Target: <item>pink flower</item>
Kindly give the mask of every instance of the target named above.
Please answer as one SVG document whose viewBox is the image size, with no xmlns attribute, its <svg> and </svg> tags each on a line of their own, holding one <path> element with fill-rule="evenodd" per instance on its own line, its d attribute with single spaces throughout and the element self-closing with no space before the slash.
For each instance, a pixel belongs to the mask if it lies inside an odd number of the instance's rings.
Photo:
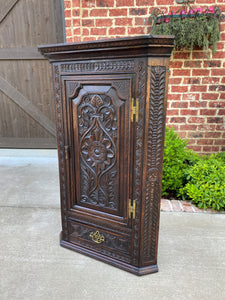
<svg viewBox="0 0 225 300">
<path fill-rule="evenodd" d="M 215 12 L 214 7 L 209 7 L 208 10 L 210 13 L 214 13 Z"/>
<path fill-rule="evenodd" d="M 169 23 L 169 18 L 166 18 L 165 21 L 167 23 Z"/>
</svg>

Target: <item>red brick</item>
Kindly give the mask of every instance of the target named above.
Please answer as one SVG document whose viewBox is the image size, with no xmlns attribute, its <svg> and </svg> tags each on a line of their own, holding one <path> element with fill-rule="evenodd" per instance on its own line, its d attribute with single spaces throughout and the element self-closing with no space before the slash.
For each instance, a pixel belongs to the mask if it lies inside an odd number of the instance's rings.
<svg viewBox="0 0 225 300">
<path fill-rule="evenodd" d="M 173 57 L 173 59 L 190 59 L 190 52 L 174 52 Z"/>
<path fill-rule="evenodd" d="M 209 91 L 225 91 L 225 85 L 211 85 L 213 86 L 209 86 Z"/>
<path fill-rule="evenodd" d="M 199 92 L 198 94 L 196 93 L 189 93 L 187 94 L 183 94 L 183 95 L 182 99 L 185 100 L 193 100 L 194 101 L 199 100 Z"/>
<path fill-rule="evenodd" d="M 167 112 L 167 116 L 170 116 L 179 115 L 179 110 L 177 109 L 168 109 Z"/>
<path fill-rule="evenodd" d="M 172 92 L 175 93 L 183 93 L 188 91 L 188 87 L 186 86 L 172 86 L 171 89 Z"/>
<path fill-rule="evenodd" d="M 73 38 L 71 37 L 66 37 L 66 39 L 67 43 L 71 43 L 74 42 Z"/>
<path fill-rule="evenodd" d="M 204 146 L 203 148 L 203 152 L 209 152 L 206 154 L 211 153 L 212 150 L 212 146 Z"/>
<path fill-rule="evenodd" d="M 139 6 L 153 6 L 154 4 L 154 0 L 136 0 L 136 5 Z M 129 6 L 131 6 L 130 4 Z"/>
<path fill-rule="evenodd" d="M 77 28 L 73 29 L 73 34 L 74 36 L 79 35 L 81 34 L 80 29 L 81 28 Z"/>
<path fill-rule="evenodd" d="M 93 35 L 106 35 L 106 28 L 91 28 L 91 30 L 90 34 Z"/>
<path fill-rule="evenodd" d="M 207 86 L 203 86 L 199 85 L 200 86 L 196 85 L 191 85 L 190 90 L 192 92 L 206 92 L 207 88 Z"/>
<path fill-rule="evenodd" d="M 82 0 L 82 7 L 85 8 L 95 7 L 95 0 Z"/>
<path fill-rule="evenodd" d="M 169 67 L 172 69 L 179 68 L 180 69 L 183 65 L 183 61 L 171 61 Z"/>
<path fill-rule="evenodd" d="M 96 7 L 113 7 L 114 5 L 114 0 L 96 0 Z"/>
<path fill-rule="evenodd" d="M 200 84 L 201 79 L 197 78 L 184 78 L 183 84 L 191 84 L 196 85 Z"/>
<path fill-rule="evenodd" d="M 191 72 L 190 70 L 184 69 L 180 70 L 174 69 L 173 72 L 173 76 L 190 76 Z"/>
<path fill-rule="evenodd" d="M 129 11 L 129 15 L 134 15 L 132 16 L 138 15 L 140 16 L 147 15 L 148 10 L 146 9 L 148 8 L 130 8 Z"/>
<path fill-rule="evenodd" d="M 209 107 L 224 108 L 225 108 L 225 101 L 214 101 L 216 102 L 212 101 L 214 102 L 209 102 Z"/>
<path fill-rule="evenodd" d="M 82 18 L 87 18 L 89 15 L 89 10 L 85 9 L 83 9 L 82 12 Z"/>
<path fill-rule="evenodd" d="M 113 20 L 111 19 L 96 19 L 96 27 L 108 27 L 112 26 Z"/>
<path fill-rule="evenodd" d="M 214 145 L 223 145 L 221 146 L 225 145 L 225 139 L 219 139 L 214 141 Z"/>
<path fill-rule="evenodd" d="M 77 17 L 80 16 L 80 12 L 79 9 L 72 9 L 72 15 L 73 17 Z"/>
<path fill-rule="evenodd" d="M 221 68 L 222 69 L 212 69 L 211 73 L 213 77 L 214 76 L 225 76 L 225 69 Z"/>
<path fill-rule="evenodd" d="M 163 199 L 161 201 L 161 210 L 164 211 L 171 211 L 172 209 L 170 205 L 169 200 Z"/>
<path fill-rule="evenodd" d="M 201 68 L 202 61 L 185 61 L 184 63 L 184 67 L 187 68 Z"/>
<path fill-rule="evenodd" d="M 65 0 L 64 3 L 64 8 L 66 9 L 67 8 L 71 8 L 71 3 L 72 2 L 68 1 Z"/>
<path fill-rule="evenodd" d="M 200 124 L 202 125 L 198 125 L 198 130 L 207 131 L 214 131 L 216 127 L 215 125 L 209 124 Z"/>
<path fill-rule="evenodd" d="M 198 111 L 196 110 L 187 109 L 183 110 L 181 108 L 180 113 L 180 115 L 187 115 L 185 116 L 193 115 L 197 115 Z"/>
<path fill-rule="evenodd" d="M 122 6 L 126 7 L 130 7 L 134 6 L 134 0 L 116 0 L 116 6 L 118 7 Z"/>
<path fill-rule="evenodd" d="M 181 100 L 181 94 L 168 94 L 167 98 L 169 99 L 167 100 L 172 100 L 173 101 L 177 100 Z"/>
<path fill-rule="evenodd" d="M 217 125 L 216 127 L 216 130 L 220 131 L 224 131 L 225 129 L 225 124 L 221 125 Z"/>
<path fill-rule="evenodd" d="M 202 100 L 218 100 L 219 98 L 219 93 L 202 93 Z"/>
<path fill-rule="evenodd" d="M 128 30 L 128 34 L 144 34 L 145 32 L 145 27 L 129 27 Z"/>
<path fill-rule="evenodd" d="M 195 151 L 196 152 L 201 152 L 202 147 L 201 146 L 197 146 L 194 145 L 190 146 L 187 147 Z"/>
<path fill-rule="evenodd" d="M 203 84 L 218 84 L 220 80 L 220 78 L 218 77 L 210 77 L 206 78 L 203 78 L 202 81 Z"/>
<path fill-rule="evenodd" d="M 65 18 L 71 18 L 71 10 L 65 10 L 64 12 Z"/>
<path fill-rule="evenodd" d="M 193 210 L 190 202 L 186 201 L 180 201 L 181 205 L 182 205 L 183 211 L 188 212 L 193 212 Z"/>
<path fill-rule="evenodd" d="M 171 204 L 173 209 L 173 211 L 181 211 L 182 210 L 178 200 L 171 200 Z"/>
<path fill-rule="evenodd" d="M 197 125 L 189 124 L 182 124 L 184 125 L 180 125 L 180 130 L 197 130 Z"/>
<path fill-rule="evenodd" d="M 221 100 L 225 99 L 225 93 L 221 93 L 220 95 L 220 99 L 223 99 Z"/>
<path fill-rule="evenodd" d="M 113 16 L 111 17 L 116 16 L 127 16 L 127 9 L 123 8 L 124 9 L 110 9 L 109 11 L 109 15 L 110 17 Z"/>
<path fill-rule="evenodd" d="M 82 36 L 88 36 L 90 33 L 88 28 L 82 28 Z"/>
<path fill-rule="evenodd" d="M 175 84 L 176 85 L 181 83 L 182 79 L 183 78 L 174 78 L 170 77 L 169 79 L 169 83 L 170 85 Z"/>
<path fill-rule="evenodd" d="M 175 101 L 171 103 L 171 108 L 188 108 L 188 102 L 185 102 L 181 101 L 183 102 L 179 101 L 180 102 Z"/>
<path fill-rule="evenodd" d="M 204 115 L 215 116 L 216 114 L 216 109 L 212 110 L 214 109 L 200 109 L 200 115 Z"/>
<path fill-rule="evenodd" d="M 225 116 L 225 109 L 219 109 L 218 114 L 218 115 L 222 115 Z"/>
<path fill-rule="evenodd" d="M 197 102 L 193 101 L 192 102 L 191 101 L 189 105 L 191 109 L 192 108 L 195 108 L 193 107 L 198 108 L 203 107 L 207 107 L 207 103 L 209 102 L 203 101 L 195 101 Z"/>
<path fill-rule="evenodd" d="M 90 12 L 90 16 L 96 17 L 100 16 L 98 17 L 106 17 L 108 12 L 108 9 L 92 9 Z"/>
<path fill-rule="evenodd" d="M 196 124 L 201 123 L 205 123 L 205 118 L 199 117 L 190 117 L 189 119 L 188 117 L 188 122 L 191 123 L 195 123 Z"/>
<path fill-rule="evenodd" d="M 115 25 L 117 26 L 121 26 L 132 25 L 133 18 L 116 18 L 115 21 Z"/>
<path fill-rule="evenodd" d="M 148 25 L 149 23 L 149 17 L 138 17 L 140 18 L 135 18 L 135 25 Z"/>
<path fill-rule="evenodd" d="M 66 31 L 66 36 L 72 36 L 72 30 L 69 28 L 67 28 Z"/>
<path fill-rule="evenodd" d="M 188 145 L 190 146 L 191 145 L 195 145 L 196 143 L 196 139 L 188 139 Z"/>
<path fill-rule="evenodd" d="M 208 118 L 207 119 L 207 123 L 223 123 L 223 118 L 221 117 L 216 117 L 212 118 L 214 117 L 210 117 Z"/>
<path fill-rule="evenodd" d="M 205 134 L 205 138 L 220 138 L 221 136 L 221 132 L 206 132 Z"/>
<path fill-rule="evenodd" d="M 96 40 L 96 37 L 85 37 L 84 36 L 83 41 L 89 41 Z"/>
<path fill-rule="evenodd" d="M 73 27 L 79 27 L 80 25 L 80 19 L 78 18 L 74 19 L 72 19 L 73 23 Z"/>
<path fill-rule="evenodd" d="M 75 7 L 80 7 L 80 0 L 72 0 L 72 5 L 73 9 Z"/>
<path fill-rule="evenodd" d="M 183 139 L 187 138 L 186 137 L 186 132 L 178 132 L 179 136 Z"/>
<path fill-rule="evenodd" d="M 205 133 L 199 132 L 195 132 L 197 131 L 193 132 L 188 132 L 187 135 L 188 138 L 203 138 L 204 134 Z"/>
<path fill-rule="evenodd" d="M 212 146 L 212 152 L 219 152 L 219 148 L 221 147 L 217 146 Z"/>
<path fill-rule="evenodd" d="M 66 19 L 65 22 L 65 26 L 67 27 L 71 27 L 71 19 Z"/>
<path fill-rule="evenodd" d="M 203 51 L 199 52 L 195 52 L 193 51 L 192 55 L 192 59 L 207 59 L 208 57 L 208 53 Z"/>
<path fill-rule="evenodd" d="M 197 140 L 197 145 L 213 145 L 214 140 L 212 139 L 201 139 Z"/>
<path fill-rule="evenodd" d="M 87 27 L 93 27 L 94 25 L 94 19 L 82 19 L 82 26 Z"/>
<path fill-rule="evenodd" d="M 185 123 L 186 122 L 186 118 L 184 117 L 171 117 L 170 119 L 170 123 Z"/>
<path fill-rule="evenodd" d="M 109 35 L 124 35 L 125 33 L 125 27 L 117 27 L 115 28 L 110 28 L 109 31 Z"/>
<path fill-rule="evenodd" d="M 192 72 L 192 76 L 209 76 L 210 72 L 209 70 L 203 69 L 193 69 Z"/>
<path fill-rule="evenodd" d="M 216 58 L 224 59 L 225 57 L 225 52 L 223 51 L 217 51 L 217 52 L 213 54 L 213 58 L 215 59 Z"/>
<path fill-rule="evenodd" d="M 204 68 L 220 67 L 221 67 L 221 61 L 217 60 L 209 60 L 211 61 L 207 60 L 208 61 L 204 61 Z"/>
</svg>

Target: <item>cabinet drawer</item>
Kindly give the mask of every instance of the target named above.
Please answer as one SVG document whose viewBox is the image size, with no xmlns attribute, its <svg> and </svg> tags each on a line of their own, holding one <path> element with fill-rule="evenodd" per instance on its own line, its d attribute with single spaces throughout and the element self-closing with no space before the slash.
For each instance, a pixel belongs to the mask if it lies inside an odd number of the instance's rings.
<svg viewBox="0 0 225 300">
<path fill-rule="evenodd" d="M 116 233 L 90 225 L 84 224 L 79 222 L 68 220 L 69 236 L 69 241 L 75 244 L 79 245 L 84 246 L 89 249 L 99 252 L 105 255 L 109 255 L 127 262 L 129 262 L 131 253 L 131 237 L 125 234 Z"/>
</svg>

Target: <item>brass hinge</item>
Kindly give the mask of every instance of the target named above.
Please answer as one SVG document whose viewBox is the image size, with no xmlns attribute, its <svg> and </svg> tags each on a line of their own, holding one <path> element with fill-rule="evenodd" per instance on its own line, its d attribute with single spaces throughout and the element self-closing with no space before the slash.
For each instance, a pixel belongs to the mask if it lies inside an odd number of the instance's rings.
<svg viewBox="0 0 225 300">
<path fill-rule="evenodd" d="M 131 109 L 131 121 L 134 122 L 134 115 L 135 117 L 135 122 L 138 122 L 138 118 L 139 106 L 139 100 L 137 97 L 134 105 L 134 98 L 132 98 Z"/>
<path fill-rule="evenodd" d="M 70 151 L 68 150 L 70 150 L 68 145 L 66 145 L 65 147 L 64 145 L 65 154 L 65 158 L 67 161 L 70 157 Z"/>
<path fill-rule="evenodd" d="M 129 203 L 128 212 L 129 218 L 131 218 L 135 219 L 135 213 L 136 205 L 136 201 L 134 200 L 129 199 Z"/>
</svg>

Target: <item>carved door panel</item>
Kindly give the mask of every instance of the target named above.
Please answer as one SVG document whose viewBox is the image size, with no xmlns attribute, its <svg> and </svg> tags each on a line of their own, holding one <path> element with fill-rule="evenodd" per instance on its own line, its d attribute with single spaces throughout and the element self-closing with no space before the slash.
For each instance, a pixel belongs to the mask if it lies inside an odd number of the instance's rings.
<svg viewBox="0 0 225 300">
<path fill-rule="evenodd" d="M 95 232 L 103 237 L 105 248 L 113 248 L 118 252 L 118 245 L 126 245 L 126 253 L 130 255 L 129 241 L 132 234 L 132 222 L 128 220 L 128 203 L 130 195 L 129 187 L 132 180 L 132 172 L 130 172 L 131 160 L 131 129 L 132 131 L 130 112 L 132 89 L 132 76 L 122 76 L 118 77 L 108 76 L 82 77 L 63 77 L 64 85 L 64 116 L 66 132 L 65 138 L 67 163 L 68 209 L 71 220 L 69 226 L 70 238 L 74 239 L 76 244 L 88 242 L 90 247 Z M 100 220 L 104 218 L 104 226 L 100 225 Z"/>
</svg>

